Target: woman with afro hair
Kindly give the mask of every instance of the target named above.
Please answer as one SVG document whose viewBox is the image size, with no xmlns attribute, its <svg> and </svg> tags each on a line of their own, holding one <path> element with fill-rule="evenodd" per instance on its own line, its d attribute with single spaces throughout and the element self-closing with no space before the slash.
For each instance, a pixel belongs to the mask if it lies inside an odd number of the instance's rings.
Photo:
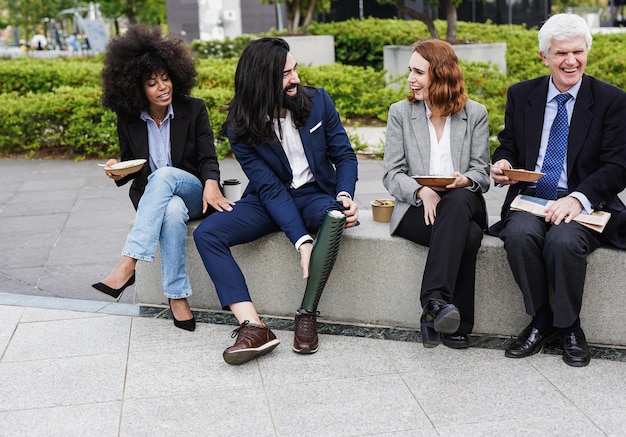
<svg viewBox="0 0 626 437">
<path fill-rule="evenodd" d="M 233 203 L 224 198 L 219 188 L 220 175 L 213 134 L 205 103 L 189 96 L 197 74 L 191 53 L 181 40 L 162 35 L 160 28 L 135 25 L 129 28 L 125 36 L 112 39 L 107 47 L 102 74 L 103 88 L 102 104 L 117 114 L 117 127 L 121 161 L 145 158 L 146 162 L 138 172 L 118 177 L 105 168 L 105 174 L 120 186 L 132 181 L 129 194 L 136 211 L 136 217 L 123 249 L 121 259 L 107 277 L 92 287 L 118 300 L 125 288 L 134 283 L 136 260 L 152 262 L 155 258 L 157 242 L 160 246 L 163 292 L 169 300 L 175 326 L 192 332 L 195 328 L 195 320 L 186 298 L 193 294 L 186 270 L 186 256 L 187 220 L 201 217 L 215 211 L 232 210 Z M 116 163 L 117 159 L 110 159 L 106 162 L 107 168 Z"/>
</svg>

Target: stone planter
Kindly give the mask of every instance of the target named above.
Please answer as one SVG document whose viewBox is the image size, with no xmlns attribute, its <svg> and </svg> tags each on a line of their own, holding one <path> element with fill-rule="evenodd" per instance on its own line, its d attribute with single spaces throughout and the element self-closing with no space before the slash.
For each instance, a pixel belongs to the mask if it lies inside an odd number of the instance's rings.
<svg viewBox="0 0 626 437">
<path fill-rule="evenodd" d="M 490 62 L 497 66 L 506 75 L 506 43 L 480 43 L 478 44 L 456 44 L 452 46 L 460 60 L 473 62 Z M 384 46 L 383 53 L 384 61 L 384 67 L 387 72 L 390 81 L 402 75 L 408 78 L 408 72 L 407 68 L 412 52 L 410 46 Z M 399 86 L 397 83 L 393 86 Z"/>
<path fill-rule="evenodd" d="M 322 65 L 335 64 L 334 36 L 330 35 L 302 35 L 300 36 L 288 36 L 282 37 L 290 46 L 290 51 L 299 65 L 315 66 Z"/>
</svg>

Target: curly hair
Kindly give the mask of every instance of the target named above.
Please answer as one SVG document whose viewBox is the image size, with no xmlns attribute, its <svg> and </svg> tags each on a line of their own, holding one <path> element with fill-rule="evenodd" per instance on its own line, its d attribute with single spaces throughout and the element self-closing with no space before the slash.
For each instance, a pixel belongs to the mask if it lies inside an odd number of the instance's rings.
<svg viewBox="0 0 626 437">
<path fill-rule="evenodd" d="M 104 61 L 104 67 L 101 74 L 103 90 L 102 104 L 119 115 L 137 115 L 148 108 L 148 101 L 144 92 L 144 83 L 155 73 L 163 71 L 167 72 L 173 84 L 173 98 L 188 96 L 195 85 L 197 73 L 194 60 L 190 51 L 183 41 L 162 35 L 161 28 L 138 24 L 130 27 L 124 36 L 114 38 L 108 43 Z"/>
<path fill-rule="evenodd" d="M 458 58 L 451 45 L 444 41 L 436 39 L 416 41 L 412 46 L 412 51 L 417 53 L 429 62 L 430 83 L 428 92 L 430 109 L 438 115 L 446 116 L 459 112 L 465 105 L 468 98 L 465 89 L 463 74 L 458 62 Z M 411 102 L 415 102 L 415 95 L 411 94 L 407 97 Z"/>
</svg>

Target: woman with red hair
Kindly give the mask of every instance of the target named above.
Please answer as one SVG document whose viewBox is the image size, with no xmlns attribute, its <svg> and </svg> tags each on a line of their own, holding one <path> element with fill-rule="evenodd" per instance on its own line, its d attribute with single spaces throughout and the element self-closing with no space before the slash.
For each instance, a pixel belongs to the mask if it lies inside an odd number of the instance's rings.
<svg viewBox="0 0 626 437">
<path fill-rule="evenodd" d="M 421 335 L 425 347 L 434 347 L 441 343 L 451 348 L 465 348 L 469 346 L 468 334 L 473 330 L 476 256 L 487 224 L 485 202 L 481 194 L 489 189 L 489 131 L 487 109 L 482 105 L 469 99 L 465 92 L 463 75 L 453 48 L 447 42 L 439 40 L 426 40 L 413 43 L 408 78 L 410 93 L 406 99 L 391 105 L 387 122 L 383 184 L 396 201 L 390 225 L 390 232 L 429 248 L 421 286 Z M 443 186 L 434 186 L 427 182 L 419 183 L 413 176 L 440 176 L 450 178 Z"/>
</svg>

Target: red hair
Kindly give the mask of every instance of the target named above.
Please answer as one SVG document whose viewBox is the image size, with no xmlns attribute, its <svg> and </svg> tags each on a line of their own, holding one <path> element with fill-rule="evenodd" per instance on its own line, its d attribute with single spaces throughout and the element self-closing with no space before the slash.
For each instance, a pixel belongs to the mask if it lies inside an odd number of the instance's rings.
<svg viewBox="0 0 626 437">
<path fill-rule="evenodd" d="M 411 47 L 413 52 L 417 53 L 429 62 L 429 71 L 430 83 L 428 91 L 430 109 L 435 115 L 446 116 L 459 112 L 466 104 L 468 97 L 465 91 L 463 74 L 458 62 L 458 58 L 451 45 L 443 40 L 435 39 L 428 39 L 415 42 Z M 414 103 L 416 99 L 413 93 L 408 96 L 408 100 Z"/>
</svg>

